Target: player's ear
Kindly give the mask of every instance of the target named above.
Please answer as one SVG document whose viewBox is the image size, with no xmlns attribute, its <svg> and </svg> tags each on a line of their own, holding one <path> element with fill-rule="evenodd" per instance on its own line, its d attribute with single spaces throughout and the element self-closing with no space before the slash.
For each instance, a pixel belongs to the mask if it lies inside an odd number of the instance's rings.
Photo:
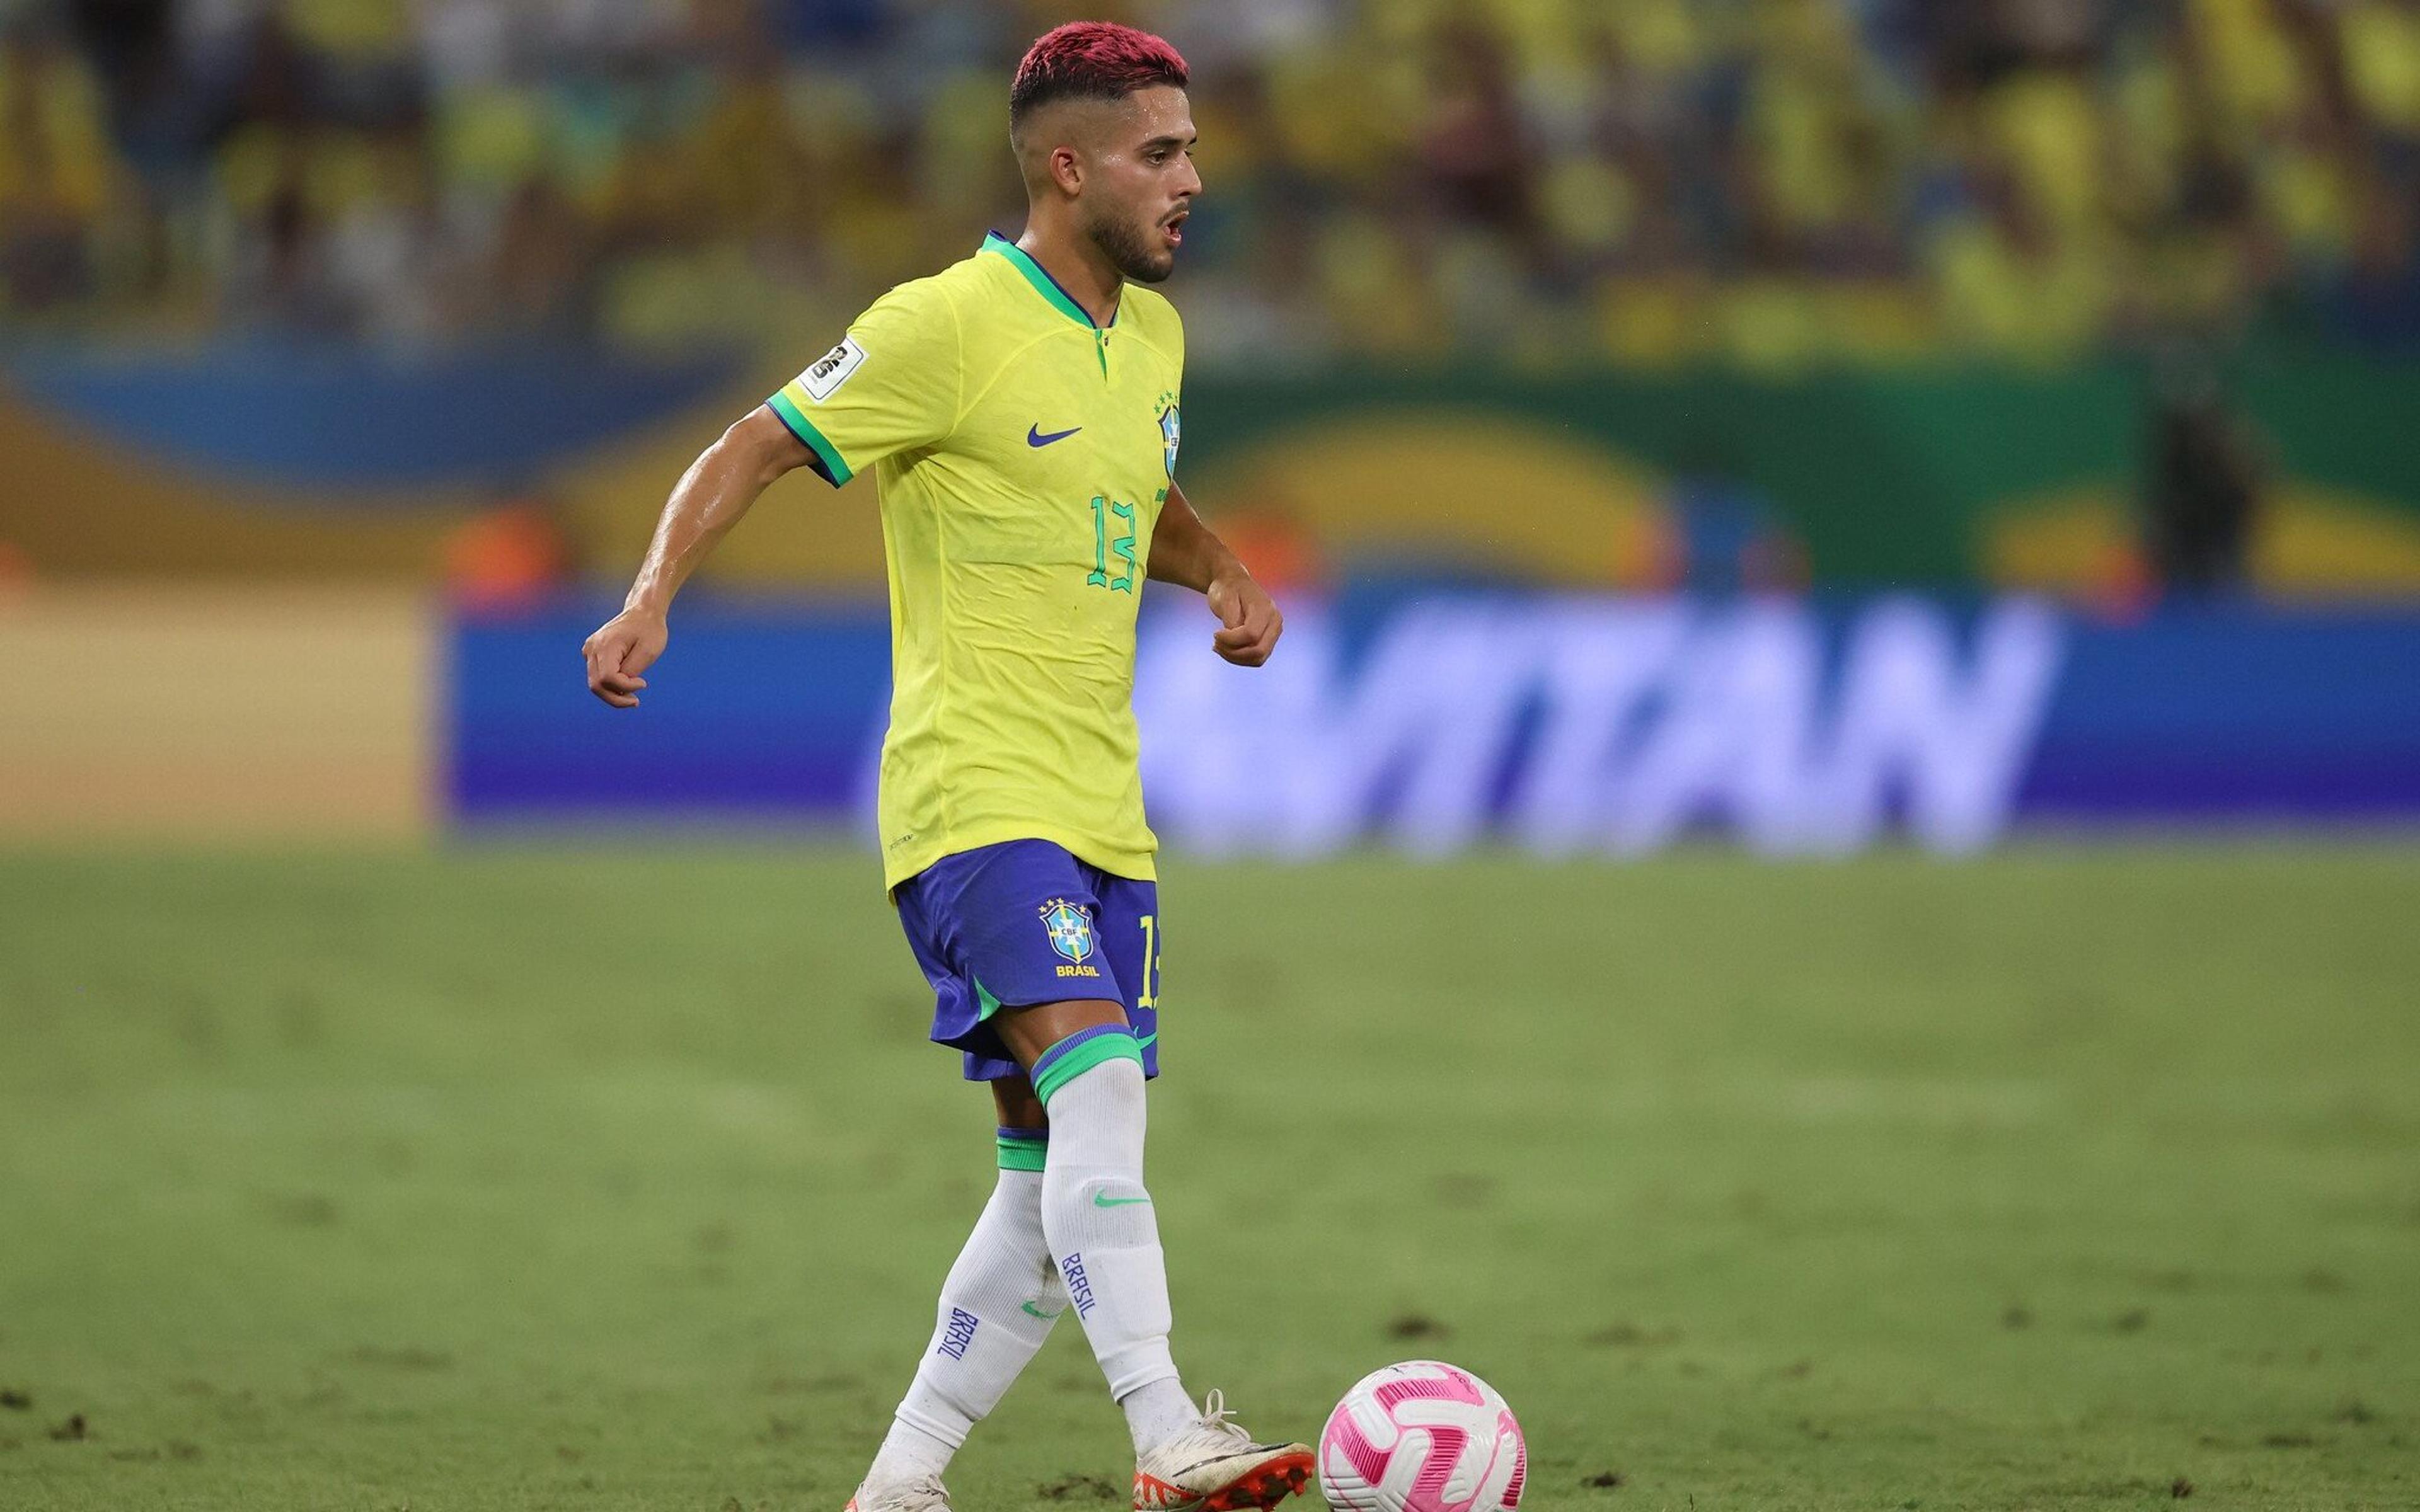
<svg viewBox="0 0 2420 1512">
<path fill-rule="evenodd" d="M 1073 147 L 1063 146 L 1052 148 L 1047 163 L 1051 179 L 1063 192 L 1071 196 L 1080 192 L 1083 175 L 1083 166 L 1079 157 Z"/>
</svg>

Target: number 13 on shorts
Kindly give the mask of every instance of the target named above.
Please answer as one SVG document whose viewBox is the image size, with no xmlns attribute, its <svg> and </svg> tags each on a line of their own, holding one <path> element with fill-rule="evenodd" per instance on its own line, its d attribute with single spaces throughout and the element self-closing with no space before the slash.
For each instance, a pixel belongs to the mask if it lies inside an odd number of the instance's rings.
<svg viewBox="0 0 2420 1512">
<path fill-rule="evenodd" d="M 1142 971 L 1138 986 L 1137 1008 L 1154 1010 L 1157 1009 L 1160 967 L 1159 942 L 1155 914 L 1142 914 L 1139 920 L 1144 938 Z"/>
</svg>

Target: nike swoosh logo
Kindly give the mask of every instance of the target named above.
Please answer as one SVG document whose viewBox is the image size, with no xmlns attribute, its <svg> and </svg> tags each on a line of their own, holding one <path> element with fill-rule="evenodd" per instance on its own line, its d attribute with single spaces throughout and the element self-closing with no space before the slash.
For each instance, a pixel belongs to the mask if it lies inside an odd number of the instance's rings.
<svg viewBox="0 0 2420 1512">
<path fill-rule="evenodd" d="M 1046 446 L 1078 433 L 1083 427 L 1079 426 L 1046 435 L 1038 432 L 1038 425 L 1030 425 L 1027 440 L 1029 446 L 1037 448 Z"/>
<path fill-rule="evenodd" d="M 1055 1319 L 1059 1313 L 1043 1311 L 1037 1308 L 1029 1301 L 1020 1304 L 1023 1311 L 1033 1317 L 1045 1320 Z"/>
<path fill-rule="evenodd" d="M 1147 1203 L 1151 1200 L 1147 1196 L 1138 1197 L 1110 1197 L 1106 1193 L 1096 1192 L 1094 1198 L 1094 1204 L 1100 1208 L 1109 1208 L 1117 1206 Z"/>
</svg>

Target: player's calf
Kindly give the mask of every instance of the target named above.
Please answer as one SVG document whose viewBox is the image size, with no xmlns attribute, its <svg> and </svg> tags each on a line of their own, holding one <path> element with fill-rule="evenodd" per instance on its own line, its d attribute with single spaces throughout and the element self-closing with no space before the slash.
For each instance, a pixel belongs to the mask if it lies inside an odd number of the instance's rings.
<svg viewBox="0 0 2420 1512">
<path fill-rule="evenodd" d="M 1052 1135 L 1043 1191 L 1042 1221 L 1066 1292 L 1140 1453 L 1195 1420 L 1170 1350 L 1171 1318 L 1164 1258 L 1152 1202 L 1141 1180 L 1145 1118 L 1144 1084 L 1139 1045 L 1123 1024 L 1085 1027 L 1055 1042 L 1033 1059 L 1032 1080 L 1052 1122 Z"/>
<path fill-rule="evenodd" d="M 974 1424 L 988 1414 L 1041 1346 L 1066 1303 L 1044 1236 L 1040 1208 L 1048 1138 L 1047 1128 L 1001 1126 L 998 1134 L 999 1180 L 992 1196 L 943 1285 L 934 1333 L 875 1460 L 850 1504 L 859 1512 L 935 1512 L 950 1505 L 939 1479 Z"/>
</svg>

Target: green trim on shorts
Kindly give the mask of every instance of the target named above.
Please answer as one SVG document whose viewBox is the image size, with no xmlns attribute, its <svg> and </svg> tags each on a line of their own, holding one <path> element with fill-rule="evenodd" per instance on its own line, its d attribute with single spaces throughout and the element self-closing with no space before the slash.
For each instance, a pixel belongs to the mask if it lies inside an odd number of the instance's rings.
<svg viewBox="0 0 2420 1512">
<path fill-rule="evenodd" d="M 1101 1035 L 1074 1048 L 1033 1077 L 1034 1091 L 1046 1106 L 1056 1091 L 1077 1076 L 1112 1059 L 1131 1060 L 1140 1068 L 1142 1062 L 1141 1050 L 1131 1033 L 1120 1032 Z"/>
<path fill-rule="evenodd" d="M 979 997 L 978 1023 L 986 1022 L 996 1015 L 1002 1006 L 1000 1000 L 978 980 L 970 977 Z"/>
<path fill-rule="evenodd" d="M 999 1169 L 1039 1173 L 1047 1167 L 1047 1140 L 1007 1136 L 1001 1136 L 997 1138 Z"/>
</svg>

